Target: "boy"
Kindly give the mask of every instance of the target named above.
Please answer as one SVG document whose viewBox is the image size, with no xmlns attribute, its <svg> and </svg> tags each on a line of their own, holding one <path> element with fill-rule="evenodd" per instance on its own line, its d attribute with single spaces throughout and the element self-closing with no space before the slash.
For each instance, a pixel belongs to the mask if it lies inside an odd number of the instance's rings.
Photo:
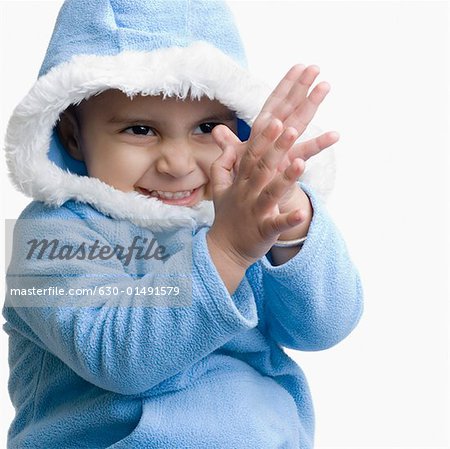
<svg viewBox="0 0 450 449">
<path fill-rule="evenodd" d="M 221 1 L 96 1 L 69 0 L 63 5 L 37 83 L 16 110 L 9 124 L 6 147 L 11 175 L 17 187 L 36 199 L 22 213 L 14 234 L 14 253 L 8 272 L 8 296 L 3 312 L 10 345 L 10 394 L 17 413 L 8 433 L 8 447 L 121 448 L 313 448 L 313 411 L 307 384 L 301 370 L 280 347 L 318 351 L 338 343 L 354 328 L 363 310 L 360 282 L 340 236 L 312 188 L 295 180 L 304 173 L 304 161 L 338 140 L 333 132 L 296 145 L 329 88 L 322 82 L 308 93 L 318 74 L 317 67 L 293 66 L 263 106 L 264 90 L 243 68 L 245 57 L 229 11 Z M 125 257 L 125 249 L 134 250 L 137 237 L 149 240 L 165 241 L 151 257 Z M 10 293 L 14 288 L 33 292 L 23 299 Z M 77 295 L 77 291 L 90 291 L 88 299 Z"/>
</svg>

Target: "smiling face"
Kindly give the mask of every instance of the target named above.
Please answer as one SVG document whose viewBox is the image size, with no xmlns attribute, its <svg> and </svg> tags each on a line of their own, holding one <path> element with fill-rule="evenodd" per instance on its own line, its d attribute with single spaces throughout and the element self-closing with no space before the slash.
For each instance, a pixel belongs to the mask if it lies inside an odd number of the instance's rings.
<svg viewBox="0 0 450 449">
<path fill-rule="evenodd" d="M 199 100 L 168 98 L 164 99 L 160 96 L 137 96 L 131 99 L 119 90 L 108 90 L 81 103 L 78 107 L 69 109 L 62 115 L 58 128 L 62 142 L 72 157 L 85 162 L 89 176 L 97 178 L 123 192 L 136 191 L 144 195 L 154 197 L 166 204 L 192 206 L 203 200 L 212 200 L 212 186 L 210 180 L 210 169 L 213 162 L 221 155 L 222 151 L 214 141 L 211 132 L 215 125 L 222 123 L 237 133 L 237 120 L 234 113 L 217 101 L 204 97 Z"/>
</svg>

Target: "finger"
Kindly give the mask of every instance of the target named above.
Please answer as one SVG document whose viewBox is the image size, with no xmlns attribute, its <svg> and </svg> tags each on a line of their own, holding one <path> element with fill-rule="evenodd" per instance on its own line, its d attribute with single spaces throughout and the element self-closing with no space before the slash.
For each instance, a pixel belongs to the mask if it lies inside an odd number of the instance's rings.
<svg viewBox="0 0 450 449">
<path fill-rule="evenodd" d="M 257 200 L 256 207 L 259 212 L 263 213 L 272 209 L 280 200 L 283 196 L 292 186 L 303 173 L 305 168 L 305 164 L 303 160 L 299 158 L 297 158 L 281 173 L 272 180 L 261 192 Z"/>
<path fill-rule="evenodd" d="M 253 124 L 252 128 L 258 133 L 260 132 L 267 122 L 272 116 L 272 112 L 286 96 L 300 76 L 306 67 L 300 63 L 290 68 L 289 70 L 269 96 L 263 106 L 260 113 Z"/>
<path fill-rule="evenodd" d="M 221 156 L 212 163 L 210 170 L 211 181 L 212 183 L 213 197 L 216 198 L 233 183 L 234 178 L 233 171 L 233 167 L 237 157 L 235 148 L 231 145 L 225 147 L 225 149 Z"/>
<path fill-rule="evenodd" d="M 224 151 L 227 146 L 232 145 L 240 144 L 241 142 L 237 135 L 228 127 L 225 125 L 221 124 L 214 127 L 211 133 L 214 140 L 217 145 Z"/>
<path fill-rule="evenodd" d="M 262 132 L 255 137 L 250 139 L 247 144 L 247 149 L 241 159 L 237 176 L 237 182 L 240 182 L 248 180 L 254 167 L 258 162 L 262 155 L 275 141 L 281 134 L 283 130 L 282 122 L 273 118 L 266 126 Z"/>
<path fill-rule="evenodd" d="M 291 148 L 288 154 L 289 160 L 292 161 L 296 158 L 299 157 L 306 161 L 310 158 L 316 155 L 325 149 L 336 143 L 340 138 L 339 134 L 335 131 L 330 131 L 310 140 L 296 144 Z"/>
<path fill-rule="evenodd" d="M 212 132 L 212 136 L 218 146 L 224 151 L 225 148 L 230 145 L 234 146 L 236 150 L 236 159 L 235 163 L 233 167 L 233 179 L 234 179 L 239 168 L 240 161 L 242 156 L 245 152 L 246 146 L 245 142 L 241 142 L 239 138 L 230 128 L 225 125 L 218 125 L 213 128 Z"/>
<path fill-rule="evenodd" d="M 289 149 L 291 148 L 298 136 L 298 132 L 293 128 L 290 127 L 283 131 L 273 145 L 268 147 L 268 148 L 262 156 L 256 163 L 251 172 L 249 179 L 249 187 L 257 192 L 261 191 L 267 183 L 275 174 L 282 160 L 284 160 Z"/>
<path fill-rule="evenodd" d="M 313 65 L 306 68 L 298 79 L 293 85 L 290 90 L 280 102 L 274 110 L 273 109 L 272 115 L 280 120 L 284 121 L 305 102 L 309 90 L 320 72 L 320 67 Z M 285 123 L 285 126 L 290 126 L 291 124 Z"/>
<path fill-rule="evenodd" d="M 289 117 L 285 122 L 285 126 L 291 126 L 297 129 L 300 135 L 302 134 L 314 116 L 318 108 L 330 90 L 330 85 L 326 82 L 321 82 L 316 86 L 305 100 Z"/>
<path fill-rule="evenodd" d="M 283 99 L 284 99 L 293 86 L 300 77 L 305 70 L 305 66 L 302 64 L 297 64 L 292 67 L 289 70 L 270 95 L 263 106 L 262 111 L 273 110 L 276 105 Z"/>
<path fill-rule="evenodd" d="M 303 222 L 306 218 L 306 214 L 300 209 L 295 210 L 287 213 L 280 214 L 274 217 L 268 218 L 263 221 L 261 229 L 261 235 L 272 237 L 280 234 L 287 231 Z"/>
</svg>

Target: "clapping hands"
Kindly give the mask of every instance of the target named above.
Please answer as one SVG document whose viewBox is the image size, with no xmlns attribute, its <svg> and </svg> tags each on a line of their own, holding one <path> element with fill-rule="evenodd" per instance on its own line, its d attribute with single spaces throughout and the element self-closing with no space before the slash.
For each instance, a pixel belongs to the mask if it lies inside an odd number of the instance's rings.
<svg viewBox="0 0 450 449">
<path fill-rule="evenodd" d="M 302 135 L 329 91 L 329 84 L 321 81 L 309 92 L 319 73 L 318 66 L 308 66 L 296 65 L 291 68 L 268 98 L 253 125 L 248 141 L 242 142 L 230 129 L 223 125 L 214 128 L 213 137 L 224 153 L 211 166 L 211 176 L 213 184 L 213 198 L 215 210 L 215 220 L 208 234 L 208 238 L 234 258 L 240 264 L 245 267 L 252 264 L 266 253 L 281 234 L 297 226 L 307 218 L 307 212 L 298 207 L 302 203 L 300 197 L 305 195 L 298 186 L 297 180 L 304 172 L 306 160 L 335 143 L 339 137 L 336 132 L 327 132 L 313 139 L 296 144 L 298 137 Z"/>
</svg>

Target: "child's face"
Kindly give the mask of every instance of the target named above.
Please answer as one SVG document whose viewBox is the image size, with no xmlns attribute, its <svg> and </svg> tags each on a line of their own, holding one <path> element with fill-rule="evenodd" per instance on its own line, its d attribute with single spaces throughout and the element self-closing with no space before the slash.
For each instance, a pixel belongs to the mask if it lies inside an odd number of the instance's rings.
<svg viewBox="0 0 450 449">
<path fill-rule="evenodd" d="M 155 196 L 166 204 L 192 206 L 205 199 L 212 199 L 212 187 L 210 179 L 210 170 L 212 163 L 223 153 L 213 139 L 211 131 L 215 124 L 225 124 L 236 133 L 237 124 L 235 114 L 217 101 L 210 100 L 205 97 L 200 100 L 181 100 L 173 98 L 163 99 L 159 96 L 136 96 L 132 100 L 119 90 L 108 90 L 81 103 L 73 120 L 75 135 L 67 146 L 73 157 L 85 162 L 89 176 L 95 177 L 124 192 L 137 191 L 147 196 Z"/>
</svg>

